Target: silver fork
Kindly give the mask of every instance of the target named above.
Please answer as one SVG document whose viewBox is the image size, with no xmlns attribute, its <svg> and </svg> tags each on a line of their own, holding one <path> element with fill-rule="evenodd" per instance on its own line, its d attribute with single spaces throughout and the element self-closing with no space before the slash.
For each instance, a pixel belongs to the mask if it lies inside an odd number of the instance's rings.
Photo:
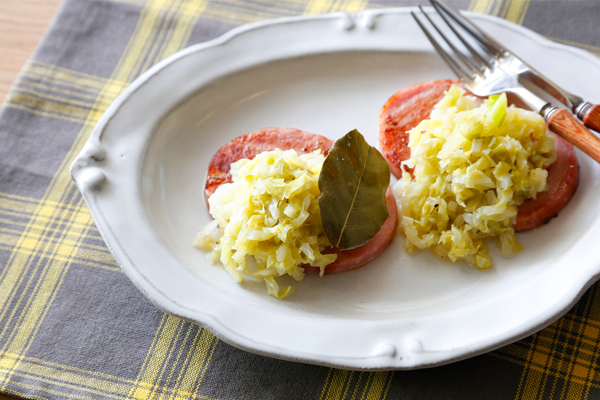
<svg viewBox="0 0 600 400">
<path fill-rule="evenodd" d="M 580 97 L 568 92 L 551 81 L 510 51 L 463 15 L 455 8 L 444 0 L 436 0 L 431 2 L 443 19 L 447 20 L 446 16 L 463 28 L 479 43 L 487 54 L 490 61 L 495 61 L 499 67 L 516 74 L 521 78 L 525 78 L 530 82 L 534 83 L 537 87 L 561 102 L 577 116 L 590 129 L 600 132 L 600 106 L 585 101 Z"/>
<path fill-rule="evenodd" d="M 555 107 L 523 85 L 531 70 L 517 58 L 503 57 L 496 57 L 504 51 L 495 40 L 479 42 L 488 55 L 483 56 L 472 46 L 467 38 L 448 19 L 444 13 L 445 9 L 441 7 L 438 0 L 430 0 L 438 13 L 449 27 L 456 39 L 452 40 L 444 32 L 419 5 L 420 10 L 434 28 L 438 35 L 450 48 L 451 52 L 446 51 L 426 24 L 412 11 L 412 15 L 431 43 L 444 60 L 460 79 L 466 88 L 475 95 L 483 97 L 504 92 L 515 94 L 530 108 L 543 116 L 550 130 L 567 140 L 600 163 L 600 139 L 583 126 L 567 109 Z M 457 46 L 465 48 L 472 57 L 467 57 Z M 470 31 L 465 31 L 470 35 L 475 34 Z"/>
</svg>

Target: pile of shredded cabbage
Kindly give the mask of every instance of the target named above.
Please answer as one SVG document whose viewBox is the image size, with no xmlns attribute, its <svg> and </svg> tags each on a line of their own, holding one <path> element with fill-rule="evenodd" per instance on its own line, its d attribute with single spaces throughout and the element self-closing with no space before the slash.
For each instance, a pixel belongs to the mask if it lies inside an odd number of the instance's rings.
<svg viewBox="0 0 600 400">
<path fill-rule="evenodd" d="M 404 162 L 403 177 L 397 188 L 402 194 L 401 204 L 402 228 L 406 236 L 405 247 L 409 252 L 430 247 L 437 255 L 454 261 L 463 260 L 479 269 L 486 269 L 493 266 L 484 239 L 495 236 L 505 258 L 522 250 L 512 227 L 517 214 L 517 206 L 545 189 L 547 174 L 546 168 L 555 161 L 554 137 L 547 135 L 543 118 L 536 113 L 507 105 L 506 94 L 491 96 L 478 108 L 473 97 L 464 95 L 464 91 L 454 84 L 432 111 L 429 119 L 423 121 L 409 132 L 410 159 Z"/>
<path fill-rule="evenodd" d="M 318 177 L 324 161 L 320 151 L 299 155 L 293 150 L 282 151 L 278 150 L 263 152 L 251 160 L 242 159 L 230 165 L 233 182 L 221 185 L 209 199 L 210 212 L 215 220 L 200 231 L 193 245 L 208 252 L 212 264 L 219 259 L 229 274 L 236 282 L 241 283 L 244 275 L 264 281 L 271 296 L 281 299 L 293 293 L 294 289 L 291 285 L 280 290 L 275 278 L 288 275 L 299 281 L 304 277 L 302 263 L 321 268 L 321 275 L 325 267 L 337 258 L 337 254 L 321 254 L 322 250 L 329 245 L 322 228 L 318 200 L 320 193 L 318 186 Z"/>
</svg>

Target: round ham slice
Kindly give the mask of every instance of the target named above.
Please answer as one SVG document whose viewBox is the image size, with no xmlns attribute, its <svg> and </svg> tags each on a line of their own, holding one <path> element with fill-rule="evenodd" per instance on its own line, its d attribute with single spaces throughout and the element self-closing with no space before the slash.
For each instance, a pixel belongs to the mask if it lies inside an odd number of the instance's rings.
<svg viewBox="0 0 600 400">
<path fill-rule="evenodd" d="M 548 169 L 547 186 L 545 191 L 538 193 L 537 198 L 528 200 L 518 207 L 518 214 L 514 226 L 515 232 L 520 232 L 527 231 L 542 225 L 548 222 L 558 214 L 569 202 L 573 196 L 579 184 L 579 173 L 575 151 L 573 146 L 564 139 L 549 132 L 551 134 L 555 136 L 555 148 L 557 155 L 557 159 Z"/>
<path fill-rule="evenodd" d="M 449 80 L 437 80 L 422 83 L 409 87 L 398 92 L 387 101 L 380 114 L 380 132 L 379 136 L 381 152 L 390 165 L 393 174 L 398 178 L 402 178 L 401 162 L 410 159 L 410 150 L 408 146 L 409 138 L 408 132 L 423 120 L 428 118 L 434 105 L 442 99 L 445 93 L 455 81 Z"/>
<path fill-rule="evenodd" d="M 230 164 L 243 158 L 252 159 L 260 153 L 278 148 L 282 150 L 294 149 L 299 154 L 304 154 L 320 149 L 326 155 L 335 142 L 325 137 L 291 128 L 265 128 L 236 138 L 220 148 L 210 161 L 206 181 L 205 190 L 207 198 L 213 194 L 217 187 L 224 183 L 231 183 Z"/>
<path fill-rule="evenodd" d="M 402 177 L 401 162 L 410 158 L 410 150 L 408 146 L 409 131 L 422 120 L 428 118 L 434 105 L 441 100 L 445 92 L 453 83 L 460 84 L 456 80 L 437 80 L 418 84 L 402 90 L 391 97 L 384 106 L 380 114 L 380 145 L 384 156 L 388 161 L 395 177 Z M 530 230 L 543 225 L 556 216 L 568 203 L 576 191 L 579 181 L 578 165 L 573 145 L 556 135 L 555 148 L 558 157 L 554 164 L 549 167 L 548 172 L 546 191 L 539 193 L 537 199 L 528 200 L 518 208 L 518 213 L 514 229 L 519 232 Z M 509 96 L 509 102 L 519 106 L 517 99 Z"/>
<path fill-rule="evenodd" d="M 322 252 L 325 254 L 337 253 L 338 257 L 333 263 L 326 266 L 324 274 L 328 274 L 337 273 L 354 269 L 361 267 L 379 256 L 389 245 L 393 239 L 397 222 L 397 208 L 394 196 L 390 188 L 388 188 L 386 194 L 387 205 L 389 213 L 388 217 L 375 237 L 364 245 L 354 249 L 342 251 L 336 248 L 329 248 Z M 320 268 L 303 265 L 305 272 L 315 274 L 320 273 Z"/>
<path fill-rule="evenodd" d="M 302 154 L 320 149 L 325 156 L 333 145 L 333 141 L 321 136 L 290 128 L 267 128 L 236 138 L 218 150 L 209 163 L 205 191 L 208 199 L 220 184 L 231 182 L 230 164 L 243 158 L 252 159 L 261 152 L 273 150 L 277 148 L 284 150 L 293 149 Z M 338 260 L 326 267 L 325 274 L 341 272 L 361 267 L 381 254 L 391 242 L 394 236 L 397 220 L 397 209 L 395 199 L 389 187 L 386 193 L 387 206 L 390 214 L 379 231 L 372 240 L 360 247 L 344 251 L 337 249 L 329 249 L 323 252 L 334 252 L 338 253 Z M 321 269 L 302 265 L 308 273 L 319 273 Z"/>
</svg>

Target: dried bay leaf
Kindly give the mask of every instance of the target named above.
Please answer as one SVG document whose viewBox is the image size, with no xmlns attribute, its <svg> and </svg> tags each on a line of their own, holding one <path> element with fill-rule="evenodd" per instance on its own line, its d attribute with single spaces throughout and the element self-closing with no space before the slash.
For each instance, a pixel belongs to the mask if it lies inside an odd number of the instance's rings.
<svg viewBox="0 0 600 400">
<path fill-rule="evenodd" d="M 318 181 L 320 192 L 319 202 L 322 224 L 325 234 L 331 245 L 343 250 L 347 250 L 361 246 L 371 240 L 379 230 L 389 215 L 386 199 L 386 192 L 390 179 L 390 167 L 378 150 L 368 144 L 364 138 L 356 129 L 336 141 L 324 162 Z"/>
</svg>

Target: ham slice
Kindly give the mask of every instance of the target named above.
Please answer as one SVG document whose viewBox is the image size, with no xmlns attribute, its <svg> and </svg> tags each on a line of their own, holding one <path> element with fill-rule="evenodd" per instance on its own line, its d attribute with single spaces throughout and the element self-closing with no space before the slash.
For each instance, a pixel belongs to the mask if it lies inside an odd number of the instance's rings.
<svg viewBox="0 0 600 400">
<path fill-rule="evenodd" d="M 231 183 L 230 164 L 241 159 L 252 159 L 260 153 L 278 148 L 282 150 L 295 149 L 298 154 L 304 154 L 320 149 L 326 155 L 335 142 L 325 137 L 290 128 L 267 128 L 238 137 L 220 148 L 210 161 L 206 180 L 205 191 L 208 198 L 213 194 L 217 187 L 224 183 Z"/>
<path fill-rule="evenodd" d="M 236 138 L 218 150 L 210 162 L 206 182 L 205 191 L 208 199 L 220 184 L 231 182 L 230 164 L 243 158 L 251 159 L 260 153 L 278 148 L 282 150 L 294 149 L 301 154 L 321 149 L 325 156 L 333 145 L 333 141 L 321 136 L 290 128 L 267 128 Z M 395 199 L 389 187 L 386 193 L 387 206 L 390 214 L 375 237 L 364 245 L 354 249 L 343 251 L 333 248 L 325 250 L 324 253 L 336 252 L 338 256 L 337 260 L 326 267 L 325 274 L 336 273 L 361 267 L 381 254 L 391 242 L 394 236 L 397 222 L 397 209 Z M 319 273 L 320 269 L 306 265 L 302 265 L 308 273 Z"/>
<path fill-rule="evenodd" d="M 364 245 L 354 249 L 342 251 L 336 248 L 329 248 L 322 252 L 325 254 L 337 253 L 338 257 L 333 263 L 326 266 L 324 274 L 328 274 L 337 273 L 358 268 L 378 257 L 389 245 L 393 239 L 397 223 L 397 208 L 395 199 L 390 188 L 388 188 L 386 194 L 387 205 L 389 213 L 388 217 L 375 237 Z M 320 268 L 303 265 L 305 272 L 315 274 L 320 273 Z"/>
<path fill-rule="evenodd" d="M 573 196 L 579 184 L 579 173 L 575 151 L 573 146 L 564 139 L 549 132 L 551 134 L 555 136 L 555 148 L 557 155 L 557 159 L 548 169 L 548 173 L 546 190 L 537 194 L 537 199 L 530 199 L 523 203 L 518 209 L 518 213 L 514 228 L 516 232 L 520 232 L 527 231 L 547 223 L 559 213 L 569 202 Z"/>
<path fill-rule="evenodd" d="M 410 159 L 410 150 L 408 146 L 409 138 L 408 132 L 423 120 L 428 118 L 434 105 L 442 99 L 445 93 L 455 81 L 449 80 L 436 80 L 422 83 L 409 87 L 398 92 L 387 101 L 380 114 L 380 132 L 379 137 L 382 154 L 390 165 L 393 174 L 398 178 L 402 178 L 401 162 Z"/>
<path fill-rule="evenodd" d="M 384 156 L 390 164 L 392 171 L 399 179 L 402 175 L 401 162 L 410 158 L 410 150 L 408 146 L 408 131 L 417 125 L 422 120 L 428 118 L 433 106 L 441 100 L 446 90 L 454 83 L 458 84 L 458 81 L 446 80 L 437 80 L 418 84 L 402 90 L 391 97 L 384 106 L 380 115 L 380 145 Z M 576 190 L 579 182 L 578 166 L 574 149 L 572 145 L 556 135 L 555 147 L 557 158 L 556 162 L 549 167 L 548 172 L 546 191 L 539 193 L 537 199 L 528 200 L 518 208 L 518 213 L 514 227 L 517 232 L 530 230 L 545 224 L 559 213 L 569 202 Z M 517 105 L 517 101 L 512 101 Z"/>
</svg>

